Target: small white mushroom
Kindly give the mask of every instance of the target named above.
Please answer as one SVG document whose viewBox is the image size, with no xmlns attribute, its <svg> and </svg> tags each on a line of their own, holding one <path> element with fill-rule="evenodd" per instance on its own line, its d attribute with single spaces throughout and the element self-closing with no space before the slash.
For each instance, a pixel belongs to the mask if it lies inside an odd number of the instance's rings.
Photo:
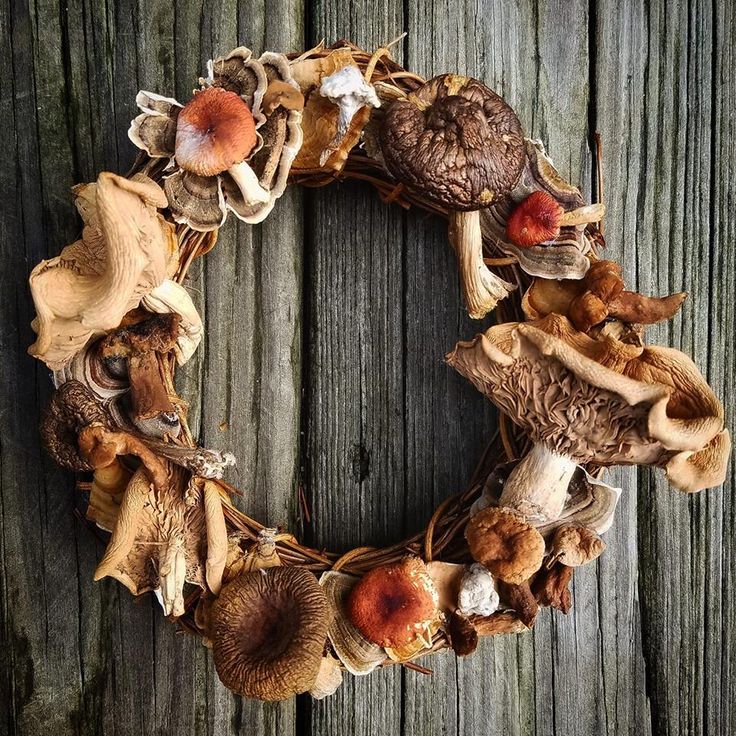
<svg viewBox="0 0 736 736">
<path fill-rule="evenodd" d="M 346 66 L 323 78 L 320 88 L 320 95 L 335 103 L 340 109 L 335 136 L 328 148 L 323 151 L 320 158 L 320 164 L 324 165 L 334 151 L 338 149 L 349 128 L 351 122 L 354 116 L 361 108 L 369 106 L 376 108 L 380 107 L 380 102 L 373 86 L 366 82 L 359 68 L 355 66 Z"/>
<path fill-rule="evenodd" d="M 465 616 L 476 615 L 489 616 L 499 608 L 499 597 L 495 587 L 493 577 L 486 567 L 478 563 L 474 563 L 468 567 L 462 579 L 458 600 L 458 611 Z"/>
</svg>

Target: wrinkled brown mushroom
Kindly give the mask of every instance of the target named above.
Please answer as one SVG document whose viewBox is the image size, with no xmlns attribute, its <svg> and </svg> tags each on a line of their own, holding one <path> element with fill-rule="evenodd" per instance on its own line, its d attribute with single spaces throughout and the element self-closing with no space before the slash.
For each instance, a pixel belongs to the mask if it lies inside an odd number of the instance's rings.
<svg viewBox="0 0 736 736">
<path fill-rule="evenodd" d="M 131 408 L 130 416 L 135 426 L 145 434 L 160 437 L 168 435 L 176 437 L 180 430 L 179 417 L 172 403 L 160 371 L 158 355 L 173 351 L 178 338 L 180 317 L 175 314 L 151 316 L 130 322 L 104 338 L 99 344 L 99 350 L 103 359 L 126 360 L 130 388 L 129 393 Z"/>
<path fill-rule="evenodd" d="M 566 525 L 557 529 L 552 537 L 550 553 L 546 562 L 547 568 L 551 568 L 554 564 L 559 563 L 569 567 L 576 567 L 594 560 L 601 555 L 606 546 L 602 539 L 592 530 L 586 527 L 577 525 Z"/>
<path fill-rule="evenodd" d="M 514 610 L 520 621 L 528 628 L 532 628 L 539 610 L 539 606 L 536 599 L 531 590 L 528 580 L 518 584 L 512 584 L 502 581 L 499 582 L 499 593 L 503 606 Z"/>
<path fill-rule="evenodd" d="M 415 92 L 394 101 L 387 110 L 380 131 L 381 152 L 387 169 L 399 181 L 435 203 L 448 209 L 450 239 L 457 253 L 466 304 L 471 318 L 483 318 L 513 287 L 488 270 L 483 260 L 483 239 L 478 211 L 490 205 L 509 191 L 519 179 L 525 159 L 523 134 L 518 119 L 511 108 L 497 95 L 477 80 L 455 75 L 444 75 L 432 79 Z"/>
<path fill-rule="evenodd" d="M 552 607 L 567 615 L 572 608 L 572 596 L 568 588 L 573 576 L 573 568 L 556 561 L 556 563 L 539 573 L 534 579 L 531 586 L 531 590 L 539 605 Z"/>
<path fill-rule="evenodd" d="M 64 248 L 58 257 L 42 262 L 33 269 L 29 281 L 37 316 L 32 325 L 38 338 L 28 352 L 45 363 L 53 370 L 61 369 L 95 335 L 117 327 L 126 313 L 138 305 L 143 297 L 166 279 L 169 264 L 176 254 L 176 239 L 173 226 L 159 215 L 158 209 L 168 205 L 162 189 L 149 178 L 141 175 L 128 179 L 103 171 L 95 183 L 74 190 L 85 224 L 82 239 Z"/>
<path fill-rule="evenodd" d="M 538 531 L 528 523 L 518 514 L 508 509 L 496 508 L 487 508 L 471 517 L 465 529 L 465 535 L 473 558 L 487 569 L 498 579 L 515 586 L 526 581 L 541 567 L 545 548 L 544 540 Z"/>
<path fill-rule="evenodd" d="M 423 562 L 418 557 L 408 556 L 398 563 L 376 567 L 368 572 L 352 589 L 347 604 L 348 615 L 354 626 L 369 640 L 383 647 L 395 649 L 406 646 L 418 640 L 427 648 L 431 647 L 432 627 L 439 619 L 439 597 L 435 586 Z"/>
<path fill-rule="evenodd" d="M 671 484 L 683 490 L 692 491 L 723 481 L 728 455 L 727 438 L 715 446 L 714 438 L 725 431 L 723 427 L 723 408 L 691 360 L 677 350 L 623 342 L 603 332 L 597 340 L 575 330 L 565 317 L 552 315 L 534 323 L 512 323 L 495 326 L 471 342 L 458 344 L 447 360 L 528 433 L 534 443 L 532 449 L 514 469 L 505 484 L 499 502 L 521 512 L 537 525 L 558 519 L 565 504 L 568 485 L 578 463 L 594 462 L 600 465 L 645 464 L 665 467 Z M 679 473 L 683 452 L 692 454 L 707 450 L 709 471 L 701 476 Z"/>
<path fill-rule="evenodd" d="M 620 265 L 610 261 L 594 261 L 583 279 L 555 281 L 546 279 L 536 279 L 524 296 L 522 303 L 525 314 L 531 319 L 538 319 L 552 313 L 567 316 L 577 329 L 586 332 L 610 317 L 627 323 L 652 324 L 674 317 L 687 296 L 684 292 L 673 294 L 662 298 L 650 297 L 625 290 Z"/>
<path fill-rule="evenodd" d="M 478 643 L 478 633 L 471 620 L 464 615 L 458 612 L 453 612 L 450 616 L 446 628 L 446 633 L 451 647 L 457 656 L 467 656 L 471 654 L 476 650 Z"/>
<path fill-rule="evenodd" d="M 224 586 L 212 609 L 213 655 L 218 676 L 225 686 L 238 694 L 267 701 L 283 700 L 310 689 L 316 681 L 321 664 L 331 615 L 325 595 L 311 572 L 302 568 L 275 567 L 268 570 L 244 574 Z"/>
</svg>

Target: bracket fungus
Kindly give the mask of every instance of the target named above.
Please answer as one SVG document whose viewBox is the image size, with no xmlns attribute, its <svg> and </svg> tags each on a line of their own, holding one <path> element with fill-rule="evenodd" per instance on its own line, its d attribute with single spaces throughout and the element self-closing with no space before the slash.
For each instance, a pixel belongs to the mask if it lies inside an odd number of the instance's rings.
<svg viewBox="0 0 736 736">
<path fill-rule="evenodd" d="M 512 109 L 495 93 L 477 80 L 450 74 L 431 79 L 416 91 L 394 101 L 387 110 L 380 131 L 380 143 L 383 159 L 388 170 L 397 180 L 448 211 L 450 239 L 457 253 L 465 301 L 471 317 L 480 319 L 514 288 L 489 270 L 483 260 L 483 238 L 479 212 L 510 191 L 518 181 L 524 164 L 524 141 L 520 123 Z"/>
<path fill-rule="evenodd" d="M 132 121 L 128 134 L 132 142 L 153 158 L 169 159 L 170 174 L 165 178 L 164 186 L 169 206 L 175 220 L 199 231 L 215 230 L 224 223 L 228 209 L 244 222 L 257 223 L 265 219 L 284 190 L 292 162 L 301 145 L 301 111 L 286 95 L 271 99 L 267 116 L 260 107 L 270 82 L 276 81 L 299 91 L 291 76 L 287 59 L 279 54 L 268 53 L 255 60 L 248 49 L 240 46 L 225 57 L 209 62 L 209 78 L 200 80 L 202 87 L 187 104 L 149 92 L 141 91 L 135 99 L 142 113 Z"/>
<path fill-rule="evenodd" d="M 212 607 L 213 655 L 218 676 L 226 687 L 242 695 L 268 701 L 283 700 L 310 689 L 318 679 L 331 615 L 327 599 L 313 574 L 304 568 L 275 567 L 242 575 L 225 585 Z"/>
<path fill-rule="evenodd" d="M 446 360 L 529 434 L 534 446 L 514 469 L 505 482 L 498 502 L 522 513 L 538 526 L 558 518 L 564 509 L 570 481 L 577 465 L 592 462 L 599 465 L 642 464 L 664 467 L 671 485 L 690 492 L 723 483 L 730 443 L 723 425 L 723 408 L 689 357 L 674 349 L 622 342 L 612 335 L 602 334 L 596 339 L 577 331 L 565 317 L 553 314 L 534 323 L 511 323 L 494 326 L 470 342 L 460 342 Z"/>
<path fill-rule="evenodd" d="M 95 335 L 117 327 L 126 313 L 138 305 L 142 297 L 165 280 L 170 262 L 176 255 L 176 241 L 173 227 L 157 211 L 167 205 L 163 190 L 148 177 L 136 175 L 131 180 L 103 171 L 95 183 L 74 190 L 85 225 L 82 239 L 64 248 L 58 257 L 41 262 L 33 269 L 29 281 L 37 316 L 31 325 L 37 334 L 36 342 L 29 348 L 29 353 L 46 363 L 53 370 L 61 369 Z"/>
</svg>

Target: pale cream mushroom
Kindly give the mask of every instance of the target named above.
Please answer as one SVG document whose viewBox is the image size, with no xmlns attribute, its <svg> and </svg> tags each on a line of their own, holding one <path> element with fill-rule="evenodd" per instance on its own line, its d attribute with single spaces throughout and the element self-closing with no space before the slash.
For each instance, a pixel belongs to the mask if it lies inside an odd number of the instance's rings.
<svg viewBox="0 0 736 736">
<path fill-rule="evenodd" d="M 493 327 L 470 342 L 460 342 L 446 360 L 470 380 L 510 418 L 529 433 L 533 446 L 504 482 L 498 503 L 521 512 L 533 523 L 541 525 L 559 518 L 566 503 L 569 484 L 577 465 L 592 462 L 599 465 L 636 464 L 663 466 L 672 485 L 684 491 L 694 491 L 724 482 L 729 444 L 723 425 L 723 408 L 691 360 L 677 350 L 622 342 L 609 334 L 601 334 L 597 340 L 575 330 L 565 317 L 551 315 L 535 323 L 511 323 Z"/>
<path fill-rule="evenodd" d="M 85 225 L 82 239 L 65 248 L 59 256 L 38 264 L 32 272 L 29 281 L 37 315 L 32 325 L 38 338 L 28 352 L 43 361 L 53 370 L 60 370 L 95 335 L 118 326 L 126 312 L 138 305 L 142 298 L 165 280 L 169 263 L 176 253 L 176 240 L 173 227 L 159 215 L 157 208 L 166 207 L 166 199 L 160 187 L 143 175 L 128 179 L 103 171 L 94 185 L 87 185 L 80 209 Z"/>
</svg>

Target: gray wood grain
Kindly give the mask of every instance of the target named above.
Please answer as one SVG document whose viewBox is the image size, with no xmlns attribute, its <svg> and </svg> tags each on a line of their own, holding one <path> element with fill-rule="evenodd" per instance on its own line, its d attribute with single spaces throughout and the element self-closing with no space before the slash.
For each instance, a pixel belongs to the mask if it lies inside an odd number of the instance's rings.
<svg viewBox="0 0 736 736">
<path fill-rule="evenodd" d="M 235 697 L 218 684 L 208 652 L 195 639 L 176 635 L 149 596 L 136 602 L 117 584 L 90 580 L 103 546 L 74 516 L 75 494 L 69 476 L 55 469 L 37 445 L 37 417 L 51 390 L 46 369 L 26 354 L 33 312 L 24 279 L 36 261 L 56 253 L 79 232 L 68 188 L 106 168 L 124 172 L 135 154 L 126 133 L 140 87 L 186 99 L 208 58 L 239 44 L 285 50 L 344 37 L 371 48 L 409 30 L 395 57 L 422 75 L 456 71 L 477 76 L 507 98 L 530 133 L 543 139 L 562 172 L 591 193 L 591 132 L 603 133 L 609 255 L 624 264 L 628 283 L 644 292 L 687 290 L 692 294 L 678 318 L 647 333 L 650 341 L 675 345 L 693 355 L 726 405 L 728 423 L 733 429 L 735 260 L 736 20 L 731 4 L 498 0 L 405 2 L 268 0 L 102 1 L 0 0 L 0 113 L 7 132 L 0 175 L 0 417 L 0 734 L 413 734 L 728 734 L 736 728 L 734 469 L 725 488 L 690 498 L 671 491 L 660 474 L 626 469 L 611 475 L 625 489 L 606 552 L 597 564 L 576 572 L 572 614 L 542 612 L 533 633 L 488 640 L 466 661 L 444 653 L 425 660 L 432 677 L 394 667 L 361 679 L 350 678 L 332 699 L 263 705 Z M 389 542 L 423 527 L 436 504 L 465 483 L 496 420 L 490 406 L 441 362 L 453 342 L 479 328 L 464 315 L 444 225 L 436 219 L 384 206 L 367 186 L 339 185 L 330 190 L 288 193 L 265 224 L 252 228 L 230 222 L 187 284 L 207 323 L 206 349 L 181 372 L 180 389 L 191 402 L 192 425 L 205 443 L 235 452 L 240 462 L 229 478 L 245 491 L 239 507 L 262 520 L 300 530 L 309 543 L 340 548 Z M 295 489 L 301 479 L 311 508 L 310 522 L 299 513 Z"/>
</svg>

